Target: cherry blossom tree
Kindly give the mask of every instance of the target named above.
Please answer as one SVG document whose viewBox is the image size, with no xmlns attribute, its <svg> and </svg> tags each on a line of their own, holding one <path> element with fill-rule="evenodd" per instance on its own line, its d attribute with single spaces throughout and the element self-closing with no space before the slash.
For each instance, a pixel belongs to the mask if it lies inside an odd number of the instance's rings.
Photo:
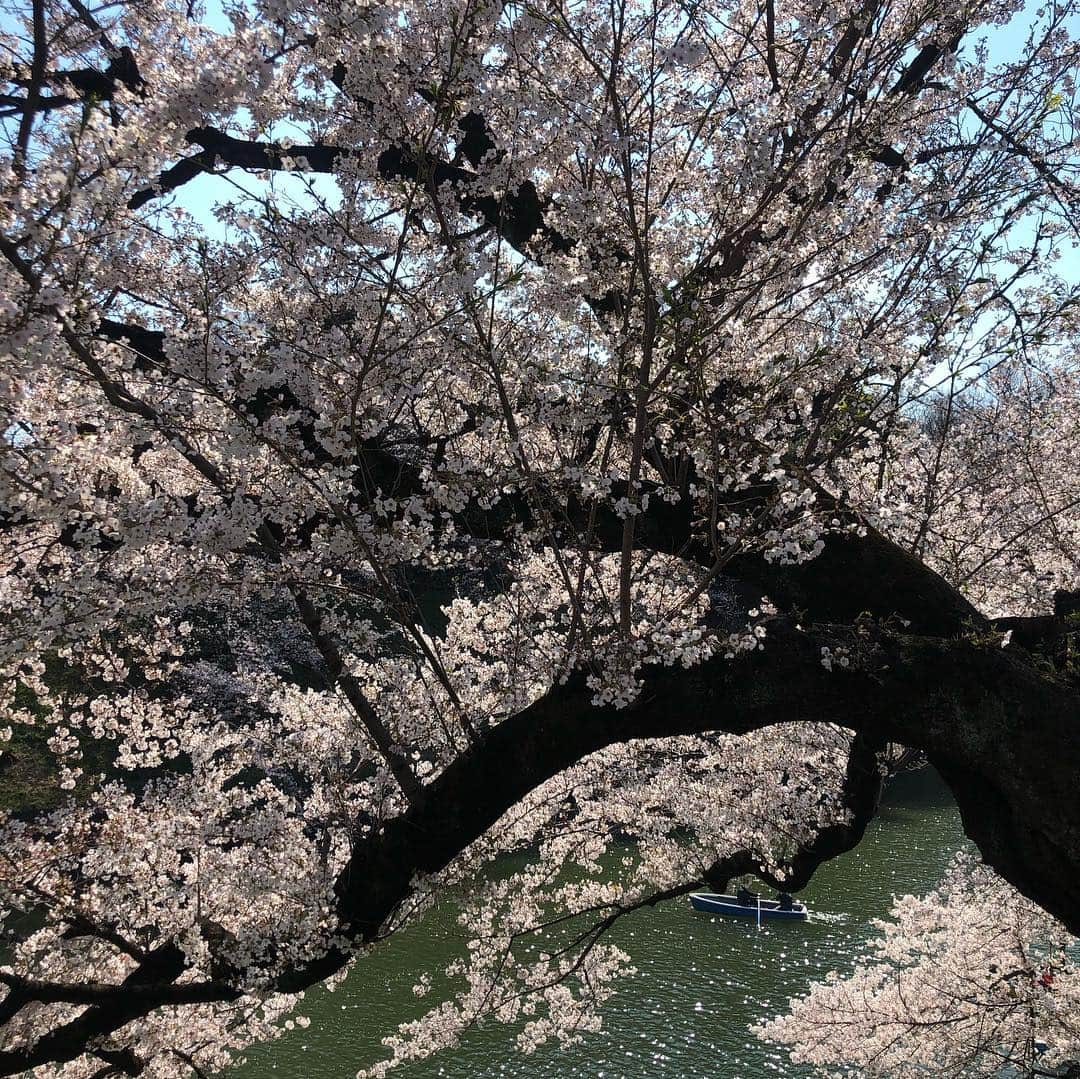
<svg viewBox="0 0 1080 1079">
<path fill-rule="evenodd" d="M 826 1067 L 846 1066 L 856 1075 L 905 1077 L 928 1074 L 994 1077 L 1009 1069 L 1024 1076 L 1056 1076 L 1080 1046 L 1080 976 L 1067 950 L 1070 939 L 1059 924 L 983 866 L 958 857 L 938 890 L 921 900 L 907 895 L 895 905 L 892 922 L 880 923 L 883 935 L 873 944 L 873 958 L 848 978 L 831 978 L 794 1003 L 791 1013 L 763 1025 L 759 1032 L 769 1039 L 795 1046 L 794 1060 Z"/>
<path fill-rule="evenodd" d="M 605 942 L 606 929 L 628 910 L 745 873 L 794 889 L 863 835 L 896 744 L 922 751 L 943 773 L 987 865 L 1073 933 L 1080 928 L 1079 708 L 1075 653 L 1080 507 L 1077 281 L 1076 45 L 1068 3 L 1025 14 L 1010 0 L 943 6 L 923 0 L 507 3 L 484 0 L 234 4 L 212 28 L 194 5 L 32 0 L 4 9 L 0 231 L 0 704 L 5 738 L 48 748 L 56 782 L 49 801 L 3 816 L 0 898 L 11 953 L 0 971 L 0 1075 L 54 1066 L 63 1076 L 206 1074 L 252 1041 L 274 1036 L 306 987 L 338 978 L 451 884 L 467 890 L 473 939 L 456 972 L 463 988 L 390 1040 L 389 1065 L 448 1045 L 481 1014 L 519 1024 L 523 1048 L 588 1032 L 628 960 Z M 1008 23 L 1022 43 L 1008 62 L 991 62 L 984 36 Z M 529 847 L 537 859 L 509 882 L 487 872 L 499 855 Z M 615 875 L 598 871 L 605 850 L 633 839 Z M 782 1039 L 809 1042 L 794 1019 Z"/>
</svg>

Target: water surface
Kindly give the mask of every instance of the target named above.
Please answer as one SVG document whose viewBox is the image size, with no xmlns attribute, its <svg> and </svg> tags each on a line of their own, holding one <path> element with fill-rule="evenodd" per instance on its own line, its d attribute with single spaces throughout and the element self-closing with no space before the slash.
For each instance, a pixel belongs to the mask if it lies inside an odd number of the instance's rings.
<svg viewBox="0 0 1080 1079">
<path fill-rule="evenodd" d="M 513 1030 L 494 1023 L 470 1032 L 460 1047 L 391 1072 L 398 1079 L 562 1079 L 576 1076 L 585 1079 L 754 1079 L 765 1074 L 792 1077 L 811 1075 L 748 1034 L 748 1025 L 783 1009 L 786 1000 L 832 969 L 849 970 L 872 928 L 869 920 L 886 915 L 893 895 L 924 892 L 935 886 L 952 853 L 965 843 L 957 809 L 937 774 L 926 770 L 898 777 L 888 789 L 882 811 L 857 849 L 823 867 L 801 896 L 816 916 L 808 923 L 754 925 L 693 912 L 685 898 L 634 913 L 613 928 L 609 939 L 627 951 L 638 971 L 605 1006 L 603 1033 L 587 1036 L 583 1045 L 562 1048 L 552 1044 L 527 1057 L 516 1050 Z M 245 1053 L 246 1063 L 230 1070 L 228 1079 L 345 1079 L 385 1055 L 379 1040 L 403 1020 L 420 1016 L 433 997 L 417 1000 L 411 988 L 424 971 L 436 972 L 463 950 L 454 904 L 447 900 L 414 926 L 359 962 L 338 991 L 310 990 L 300 1009 L 312 1024 Z"/>
</svg>

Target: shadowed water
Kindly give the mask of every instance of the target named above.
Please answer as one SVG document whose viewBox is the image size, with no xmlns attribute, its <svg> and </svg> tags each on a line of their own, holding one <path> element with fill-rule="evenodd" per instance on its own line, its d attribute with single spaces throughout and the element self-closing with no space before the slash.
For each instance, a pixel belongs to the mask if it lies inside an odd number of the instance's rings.
<svg viewBox="0 0 1080 1079">
<path fill-rule="evenodd" d="M 635 913 L 613 929 L 610 939 L 628 952 L 638 971 L 605 1006 L 603 1031 L 568 1049 L 550 1045 L 527 1057 L 515 1049 L 514 1031 L 494 1023 L 470 1032 L 460 1047 L 396 1070 L 397 1079 L 484 1079 L 488 1077 L 615 1079 L 751 1079 L 770 1074 L 789 1078 L 811 1074 L 749 1035 L 747 1025 L 781 1010 L 786 1000 L 832 969 L 848 970 L 872 929 L 869 920 L 886 915 L 893 895 L 925 892 L 936 884 L 952 853 L 965 842 L 955 804 L 936 773 L 926 770 L 901 776 L 890 787 L 881 813 L 857 850 L 824 866 L 801 896 L 814 913 L 810 922 L 755 925 L 693 912 L 685 899 Z M 461 951 L 463 937 L 449 901 L 358 964 L 337 992 L 311 991 L 299 1009 L 312 1024 L 245 1053 L 247 1063 L 230 1070 L 230 1079 L 345 1079 L 384 1055 L 380 1040 L 402 1020 L 419 1016 L 433 999 L 417 1000 L 411 988 L 424 971 L 436 972 Z"/>
</svg>

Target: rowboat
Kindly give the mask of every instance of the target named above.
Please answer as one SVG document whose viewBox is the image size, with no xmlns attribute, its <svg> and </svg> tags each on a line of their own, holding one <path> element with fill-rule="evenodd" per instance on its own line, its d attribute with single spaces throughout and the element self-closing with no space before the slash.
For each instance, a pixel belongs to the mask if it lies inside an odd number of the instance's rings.
<svg viewBox="0 0 1080 1079">
<path fill-rule="evenodd" d="M 806 920 L 808 912 L 804 904 L 794 900 L 789 910 L 782 907 L 779 900 L 754 898 L 748 903 L 740 903 L 738 896 L 712 893 L 691 893 L 689 898 L 693 909 L 700 912 L 760 920 Z"/>
</svg>

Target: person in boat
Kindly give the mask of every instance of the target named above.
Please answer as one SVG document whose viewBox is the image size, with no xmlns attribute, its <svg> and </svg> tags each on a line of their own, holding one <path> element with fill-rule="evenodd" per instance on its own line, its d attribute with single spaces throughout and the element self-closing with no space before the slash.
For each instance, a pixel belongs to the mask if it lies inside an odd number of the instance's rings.
<svg viewBox="0 0 1080 1079">
<path fill-rule="evenodd" d="M 777 893 L 776 897 L 778 904 L 778 908 L 783 911 L 789 911 L 793 910 L 793 898 L 791 894 L 782 891 Z"/>
<path fill-rule="evenodd" d="M 754 894 L 744 886 L 740 886 L 736 893 L 736 897 L 739 904 L 743 906 L 747 906 L 751 905 L 755 898 Z"/>
</svg>

